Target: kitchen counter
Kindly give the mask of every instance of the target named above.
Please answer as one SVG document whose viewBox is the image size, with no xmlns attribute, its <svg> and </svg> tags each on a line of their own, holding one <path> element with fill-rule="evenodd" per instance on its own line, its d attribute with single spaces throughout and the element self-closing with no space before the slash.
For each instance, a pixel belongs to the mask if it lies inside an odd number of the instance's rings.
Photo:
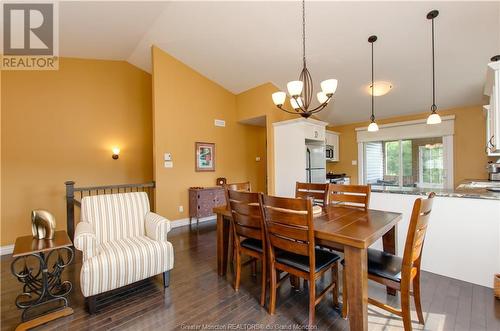
<svg viewBox="0 0 500 331">
<path fill-rule="evenodd" d="M 426 271 L 488 287 L 493 287 L 493 274 L 500 272 L 500 194 L 487 191 L 466 189 L 464 193 L 463 186 L 454 190 L 435 190 L 438 196 L 434 202 L 425 240 L 422 262 L 422 269 Z M 397 212 L 403 213 L 403 218 L 397 227 L 397 255 L 402 256 L 413 206 L 415 199 L 429 193 L 430 189 L 407 188 L 402 190 L 387 187 L 382 189 L 373 188 L 370 200 L 370 209 Z M 373 248 L 382 248 L 382 242 L 378 241 Z M 468 181 L 472 183 L 477 181 Z"/>
<path fill-rule="evenodd" d="M 431 192 L 435 192 L 436 196 L 443 197 L 465 198 L 478 199 L 500 200 L 500 192 L 495 192 L 489 191 L 477 183 L 486 183 L 485 185 L 492 182 L 490 182 L 483 180 L 467 180 L 460 183 L 460 185 L 455 189 L 450 189 L 407 187 L 378 186 L 372 185 L 372 192 L 415 195 L 427 196 Z M 492 184 L 496 186 L 500 184 Z"/>
</svg>

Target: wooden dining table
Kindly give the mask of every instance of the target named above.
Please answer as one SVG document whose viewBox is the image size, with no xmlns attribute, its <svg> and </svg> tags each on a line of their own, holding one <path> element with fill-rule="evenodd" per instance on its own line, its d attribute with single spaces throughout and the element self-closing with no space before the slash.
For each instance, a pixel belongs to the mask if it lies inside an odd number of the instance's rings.
<svg viewBox="0 0 500 331">
<path fill-rule="evenodd" d="M 366 210 L 338 205 L 329 205 L 323 209 L 322 213 L 314 217 L 315 240 L 322 245 L 344 250 L 347 291 L 349 310 L 349 317 L 350 330 L 361 331 L 368 330 L 368 286 L 367 263 L 367 248 L 382 237 L 383 250 L 392 254 L 396 254 L 396 225 L 403 218 L 401 213 L 374 210 L 370 209 Z M 231 213 L 224 205 L 212 209 L 217 216 L 217 267 L 219 276 L 225 276 L 227 267 L 229 240 L 229 233 Z M 394 290 L 387 288 L 389 294 L 395 294 Z"/>
</svg>

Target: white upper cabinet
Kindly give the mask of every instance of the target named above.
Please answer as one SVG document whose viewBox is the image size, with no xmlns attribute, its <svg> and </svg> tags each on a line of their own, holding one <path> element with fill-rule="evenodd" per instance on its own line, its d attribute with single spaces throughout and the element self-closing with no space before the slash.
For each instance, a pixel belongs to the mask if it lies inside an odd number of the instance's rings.
<svg viewBox="0 0 500 331">
<path fill-rule="evenodd" d="M 311 122 L 304 122 L 303 124 L 304 128 L 305 136 L 306 139 L 311 140 L 324 141 L 325 139 L 325 126 L 323 125 L 318 125 L 317 123 Z"/>
<path fill-rule="evenodd" d="M 327 148 L 333 148 L 333 156 L 332 156 L 328 158 L 327 156 L 327 161 L 330 162 L 338 162 L 339 160 L 339 134 L 338 132 L 330 131 L 327 130 L 325 133 L 326 138 L 325 141 Z"/>
<path fill-rule="evenodd" d="M 495 62 L 488 63 L 488 75 L 485 90 L 485 94 L 490 96 L 490 105 L 484 106 L 487 116 L 486 149 L 488 156 L 500 156 L 500 61 Z"/>
</svg>

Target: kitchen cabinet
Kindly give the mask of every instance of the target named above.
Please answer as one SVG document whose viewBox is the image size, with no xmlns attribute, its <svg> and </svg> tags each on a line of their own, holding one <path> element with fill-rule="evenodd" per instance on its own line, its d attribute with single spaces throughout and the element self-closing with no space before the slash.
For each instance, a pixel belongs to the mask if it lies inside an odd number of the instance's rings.
<svg viewBox="0 0 500 331">
<path fill-rule="evenodd" d="M 330 145 L 333 149 L 333 157 L 329 158 L 327 158 L 327 162 L 338 162 L 339 160 L 339 136 L 340 134 L 338 132 L 332 131 L 327 130 L 325 133 L 325 142 L 327 146 L 327 149 Z"/>
<path fill-rule="evenodd" d="M 303 126 L 305 135 L 305 139 L 311 140 L 324 141 L 325 139 L 325 127 L 309 120 L 308 122 L 303 123 Z"/>
<path fill-rule="evenodd" d="M 488 63 L 488 72 L 487 81 L 484 93 L 490 97 L 490 104 L 485 106 L 484 107 L 486 114 L 486 151 L 489 156 L 500 156 L 500 61 L 495 62 Z"/>
</svg>

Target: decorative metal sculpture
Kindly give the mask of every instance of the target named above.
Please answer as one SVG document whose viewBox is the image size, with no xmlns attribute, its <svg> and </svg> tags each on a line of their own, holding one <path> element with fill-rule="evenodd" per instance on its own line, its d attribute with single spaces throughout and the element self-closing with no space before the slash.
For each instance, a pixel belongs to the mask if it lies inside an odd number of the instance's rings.
<svg viewBox="0 0 500 331">
<path fill-rule="evenodd" d="M 32 233 L 34 238 L 41 239 L 48 239 L 50 240 L 54 238 L 54 236 L 56 225 L 55 217 L 49 212 L 45 210 L 33 210 L 31 214 L 32 224 Z"/>
</svg>

